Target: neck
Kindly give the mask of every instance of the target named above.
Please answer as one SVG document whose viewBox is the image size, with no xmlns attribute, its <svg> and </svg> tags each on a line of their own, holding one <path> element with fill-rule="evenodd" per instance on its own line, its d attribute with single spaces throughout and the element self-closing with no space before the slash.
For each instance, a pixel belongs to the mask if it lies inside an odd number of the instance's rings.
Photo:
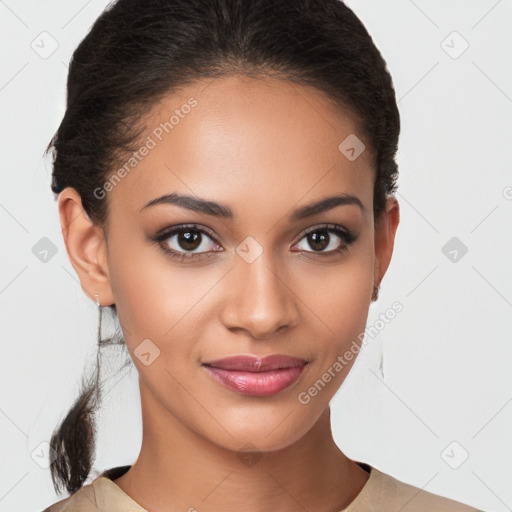
<svg viewBox="0 0 512 512">
<path fill-rule="evenodd" d="M 338 512 L 349 505 L 359 493 L 370 475 L 355 462 L 349 459 L 339 450 L 332 436 L 330 421 L 330 408 L 326 408 L 312 428 L 298 441 L 282 449 L 270 452 L 243 454 L 226 449 L 213 443 L 189 429 L 175 417 L 167 418 L 164 424 L 155 417 L 150 417 L 150 409 L 143 406 L 144 433 L 142 447 L 138 458 L 127 473 L 113 481 L 127 494 L 143 507 L 153 512 L 185 510 L 239 512 L 242 503 L 245 512 L 264 512 L 271 510 L 278 512 L 302 512 L 306 510 L 318 512 Z"/>
</svg>

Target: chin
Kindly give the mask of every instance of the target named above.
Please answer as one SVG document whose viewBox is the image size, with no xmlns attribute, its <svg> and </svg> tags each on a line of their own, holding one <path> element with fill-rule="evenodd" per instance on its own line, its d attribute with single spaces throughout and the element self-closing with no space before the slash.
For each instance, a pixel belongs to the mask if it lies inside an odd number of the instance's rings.
<svg viewBox="0 0 512 512">
<path fill-rule="evenodd" d="M 272 452 L 284 449 L 294 444 L 307 434 L 318 418 L 300 417 L 297 413 L 287 412 L 282 406 L 278 412 L 262 414 L 258 418 L 249 420 L 241 419 L 233 421 L 228 421 L 223 417 L 222 425 L 224 428 L 216 429 L 217 436 L 212 436 L 211 424 L 207 426 L 210 441 L 229 450 L 240 452 Z"/>
</svg>

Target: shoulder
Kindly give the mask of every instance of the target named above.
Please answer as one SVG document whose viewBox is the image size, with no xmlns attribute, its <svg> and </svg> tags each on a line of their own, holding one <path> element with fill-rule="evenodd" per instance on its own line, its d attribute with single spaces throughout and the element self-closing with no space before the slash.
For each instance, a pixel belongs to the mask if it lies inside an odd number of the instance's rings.
<svg viewBox="0 0 512 512">
<path fill-rule="evenodd" d="M 46 508 L 41 512 L 99 512 L 100 509 L 96 499 L 95 490 L 92 483 L 84 486 L 74 493 L 66 498 L 60 500 Z"/>
<path fill-rule="evenodd" d="M 399 480 L 390 475 L 384 473 L 372 468 L 372 476 L 371 474 L 372 485 L 367 494 L 368 501 L 382 511 L 423 512 L 427 510 L 430 512 L 483 512 L 471 506 L 424 490 Z M 354 511 L 359 510 L 365 510 L 356 508 Z"/>
<path fill-rule="evenodd" d="M 59 501 L 42 511 L 43 512 L 107 512 L 113 510 L 117 510 L 125 512 L 148 512 L 137 503 L 110 479 L 107 475 L 121 474 L 115 468 L 105 472 L 94 480 L 89 484 L 85 485 L 72 495 Z"/>
</svg>

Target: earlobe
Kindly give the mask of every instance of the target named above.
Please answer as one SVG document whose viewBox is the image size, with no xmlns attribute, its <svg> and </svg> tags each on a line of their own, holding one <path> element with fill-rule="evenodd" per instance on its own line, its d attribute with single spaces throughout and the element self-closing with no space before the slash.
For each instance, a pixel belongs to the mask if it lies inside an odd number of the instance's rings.
<svg viewBox="0 0 512 512">
<path fill-rule="evenodd" d="M 381 220 L 375 228 L 375 255 L 374 278 L 374 285 L 378 288 L 387 270 L 391 260 L 396 232 L 400 219 L 399 208 L 399 204 L 395 196 L 388 196 L 386 210 Z"/>
<path fill-rule="evenodd" d="M 96 301 L 95 293 L 98 293 L 103 305 L 111 304 L 115 302 L 110 284 L 106 246 L 103 229 L 92 222 L 83 208 L 81 198 L 77 191 L 71 187 L 67 187 L 59 194 L 58 203 L 59 217 L 65 245 L 70 262 L 77 274 L 83 291 L 91 300 Z"/>
</svg>

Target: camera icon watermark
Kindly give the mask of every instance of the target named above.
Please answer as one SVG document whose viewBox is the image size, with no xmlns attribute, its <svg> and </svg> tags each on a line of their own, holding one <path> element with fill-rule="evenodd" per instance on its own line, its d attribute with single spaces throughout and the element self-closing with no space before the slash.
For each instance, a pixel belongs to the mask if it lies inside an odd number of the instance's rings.
<svg viewBox="0 0 512 512">
<path fill-rule="evenodd" d="M 457 469 L 469 458 L 469 454 L 465 448 L 461 444 L 454 440 L 441 452 L 441 457 L 446 463 L 449 466 L 453 469 Z"/>
<path fill-rule="evenodd" d="M 365 146 L 363 142 L 354 134 L 350 134 L 339 144 L 338 149 L 348 160 L 353 161 L 357 159 L 365 150 Z"/>
<path fill-rule="evenodd" d="M 160 355 L 160 349 L 149 339 L 145 339 L 134 349 L 134 355 L 146 366 L 151 365 Z"/>
<path fill-rule="evenodd" d="M 462 258 L 468 251 L 467 246 L 458 238 L 454 236 L 442 247 L 441 251 L 448 259 L 454 263 L 458 263 Z"/>
<path fill-rule="evenodd" d="M 469 45 L 468 41 L 457 31 L 453 31 L 442 41 L 440 45 L 443 50 L 453 59 L 457 59 L 468 49 Z"/>
<path fill-rule="evenodd" d="M 32 248 L 32 252 L 42 263 L 46 263 L 50 261 L 57 252 L 58 250 L 57 246 L 47 237 L 42 237 Z"/>
<path fill-rule="evenodd" d="M 236 247 L 236 251 L 238 255 L 244 259 L 247 263 L 251 263 L 255 261 L 263 252 L 263 247 L 252 237 L 250 236 L 245 239 Z"/>
<path fill-rule="evenodd" d="M 47 31 L 43 31 L 37 36 L 32 41 L 30 45 L 32 49 L 39 57 L 43 59 L 47 59 L 58 49 L 59 45 L 56 39 Z"/>
<path fill-rule="evenodd" d="M 54 461 L 57 457 L 57 453 L 51 446 L 47 441 L 42 441 L 31 453 L 31 458 L 43 469 L 47 469 Z"/>
<path fill-rule="evenodd" d="M 262 455 L 256 446 L 251 443 L 246 443 L 242 448 L 242 450 L 238 452 L 237 456 L 242 463 L 248 467 L 252 467 L 261 459 Z"/>
</svg>

